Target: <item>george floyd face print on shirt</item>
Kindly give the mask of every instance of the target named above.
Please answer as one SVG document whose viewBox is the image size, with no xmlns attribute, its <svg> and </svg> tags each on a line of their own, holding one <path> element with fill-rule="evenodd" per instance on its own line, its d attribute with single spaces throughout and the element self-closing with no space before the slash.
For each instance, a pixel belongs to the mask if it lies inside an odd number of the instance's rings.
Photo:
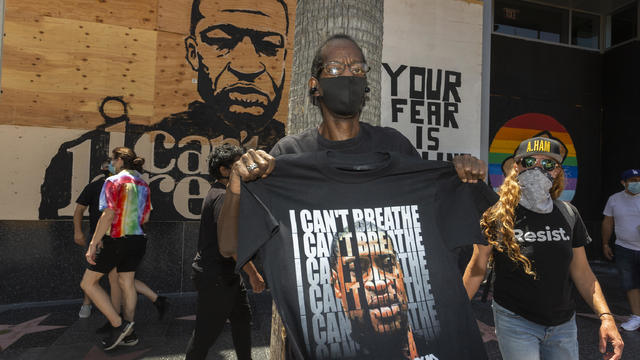
<svg viewBox="0 0 640 360">
<path fill-rule="evenodd" d="M 293 244 L 299 307 L 307 351 L 317 359 L 346 358 L 366 355 L 370 358 L 391 359 L 414 359 L 429 355 L 424 348 L 439 335 L 440 327 L 430 283 L 419 213 L 417 205 L 321 210 L 289 210 Z"/>
</svg>

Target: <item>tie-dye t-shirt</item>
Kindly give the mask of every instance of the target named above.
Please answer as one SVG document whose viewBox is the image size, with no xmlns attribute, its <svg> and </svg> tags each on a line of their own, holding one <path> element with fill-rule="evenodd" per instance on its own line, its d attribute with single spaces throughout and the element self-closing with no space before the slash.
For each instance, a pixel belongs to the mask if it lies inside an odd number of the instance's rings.
<svg viewBox="0 0 640 360">
<path fill-rule="evenodd" d="M 121 172 L 106 179 L 100 195 L 100 211 L 110 207 L 115 213 L 109 235 L 114 238 L 122 237 L 128 235 L 143 235 L 144 233 L 142 226 L 144 220 L 151 210 L 150 195 L 150 190 L 148 184 L 142 179 L 137 171 L 131 170 L 122 170 Z"/>
</svg>

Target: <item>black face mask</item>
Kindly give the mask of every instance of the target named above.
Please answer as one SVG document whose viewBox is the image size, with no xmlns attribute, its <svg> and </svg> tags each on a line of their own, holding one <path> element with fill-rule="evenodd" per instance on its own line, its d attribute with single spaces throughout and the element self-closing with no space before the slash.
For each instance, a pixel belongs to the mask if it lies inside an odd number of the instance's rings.
<svg viewBox="0 0 640 360">
<path fill-rule="evenodd" d="M 353 76 L 338 76 L 340 77 L 324 78 L 319 79 L 319 84 L 323 91 L 322 101 L 331 112 L 343 116 L 352 116 L 360 112 L 364 103 L 364 99 L 366 84 L 366 78 Z"/>
</svg>

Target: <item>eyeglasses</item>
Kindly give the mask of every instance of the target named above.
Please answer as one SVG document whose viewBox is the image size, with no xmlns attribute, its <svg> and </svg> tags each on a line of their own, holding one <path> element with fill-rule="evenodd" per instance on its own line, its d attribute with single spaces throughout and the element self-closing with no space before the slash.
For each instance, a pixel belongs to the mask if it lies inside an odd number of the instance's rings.
<svg viewBox="0 0 640 360">
<path fill-rule="evenodd" d="M 354 76 L 364 76 L 370 71 L 370 67 L 366 63 L 362 62 L 358 62 L 350 64 L 346 64 L 341 62 L 334 61 L 330 61 L 322 65 L 322 67 L 329 75 L 336 76 L 343 74 L 347 67 Z"/>
<path fill-rule="evenodd" d="M 539 163 L 544 170 L 549 172 L 555 169 L 558 165 L 557 161 L 550 159 L 538 159 L 532 156 L 528 156 L 523 158 L 519 161 L 520 165 L 525 168 L 530 168 L 534 166 Z"/>
</svg>

